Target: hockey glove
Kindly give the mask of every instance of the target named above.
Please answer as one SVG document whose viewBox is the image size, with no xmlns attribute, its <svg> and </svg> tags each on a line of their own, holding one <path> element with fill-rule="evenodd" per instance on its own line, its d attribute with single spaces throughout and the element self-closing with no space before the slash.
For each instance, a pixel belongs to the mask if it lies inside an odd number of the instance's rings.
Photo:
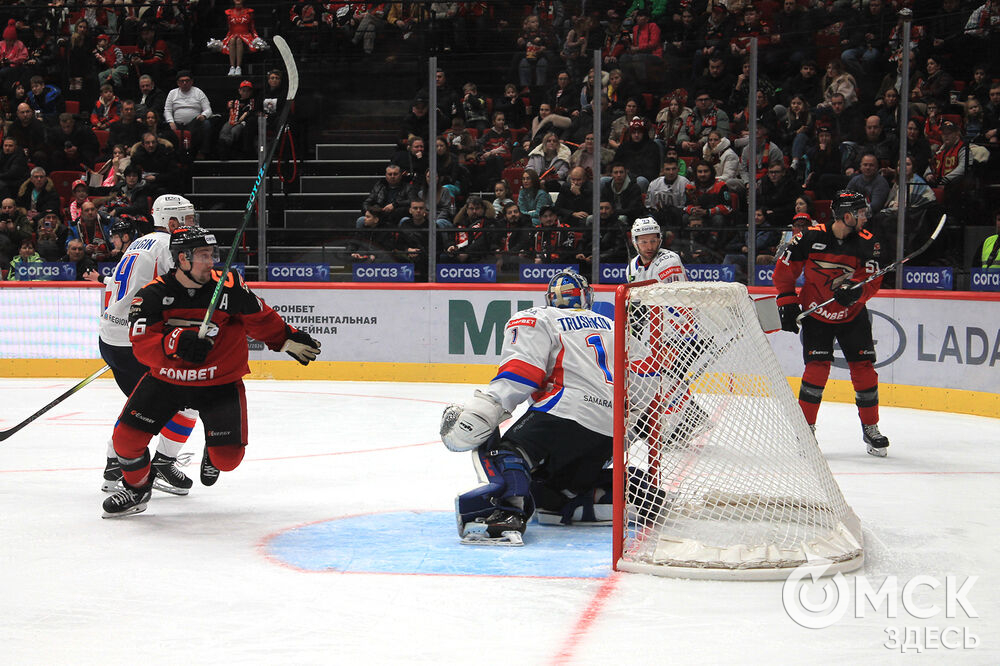
<svg viewBox="0 0 1000 666">
<path fill-rule="evenodd" d="M 178 327 L 171 330 L 163 339 L 163 349 L 166 356 L 172 359 L 178 359 L 195 364 L 204 363 L 215 342 L 210 338 L 198 338 L 198 327 Z"/>
<path fill-rule="evenodd" d="M 799 329 L 797 318 L 803 311 L 798 303 L 792 303 L 783 305 L 778 308 L 781 325 L 782 330 L 794 333 L 798 333 Z"/>
<path fill-rule="evenodd" d="M 453 404 L 446 407 L 442 416 L 440 431 L 442 441 L 449 450 L 458 452 L 471 450 L 486 442 L 502 420 L 511 416 L 493 396 L 476 390 L 473 398 L 463 406 Z"/>
<path fill-rule="evenodd" d="M 305 366 L 311 361 L 315 360 L 320 353 L 321 344 L 305 332 L 292 329 L 290 326 L 286 331 L 287 338 L 280 350 L 286 352 L 301 364 Z"/>
<path fill-rule="evenodd" d="M 858 282 L 850 280 L 846 280 L 838 289 L 834 290 L 833 295 L 836 302 L 845 308 L 853 305 L 858 301 L 861 296 L 863 291 Z"/>
</svg>

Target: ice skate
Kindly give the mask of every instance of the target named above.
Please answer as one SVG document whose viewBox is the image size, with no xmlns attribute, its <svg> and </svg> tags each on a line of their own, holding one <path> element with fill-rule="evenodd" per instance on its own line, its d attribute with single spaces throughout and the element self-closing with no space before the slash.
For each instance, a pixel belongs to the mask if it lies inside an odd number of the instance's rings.
<svg viewBox="0 0 1000 666">
<path fill-rule="evenodd" d="M 203 485 L 208 486 L 214 485 L 220 474 L 220 470 L 214 466 L 211 462 L 207 445 L 206 445 L 201 466 L 200 479 Z"/>
<path fill-rule="evenodd" d="M 150 498 L 153 484 L 153 474 L 152 469 L 146 484 L 138 488 L 133 487 L 123 480 L 122 489 L 105 499 L 103 503 L 103 518 L 117 518 L 145 511 Z"/>
<path fill-rule="evenodd" d="M 506 546 L 523 546 L 523 540 L 522 536 L 525 530 L 525 521 L 523 517 L 512 512 L 500 510 L 496 510 L 488 516 L 477 518 L 473 521 L 462 525 L 461 533 L 462 539 L 461 543 L 468 545 Z"/>
<path fill-rule="evenodd" d="M 193 484 L 192 480 L 176 467 L 176 458 L 171 458 L 157 451 L 151 463 L 151 467 L 153 474 L 153 487 L 158 490 L 176 495 L 187 495 Z"/>
<path fill-rule="evenodd" d="M 888 438 L 881 434 L 877 424 L 870 424 L 868 425 L 863 425 L 863 437 L 867 447 L 867 454 L 877 457 L 886 457 L 889 444 Z"/>
<path fill-rule="evenodd" d="M 107 458 L 106 466 L 104 471 L 102 489 L 103 492 L 114 492 L 121 489 L 123 476 L 117 456 Z"/>
</svg>

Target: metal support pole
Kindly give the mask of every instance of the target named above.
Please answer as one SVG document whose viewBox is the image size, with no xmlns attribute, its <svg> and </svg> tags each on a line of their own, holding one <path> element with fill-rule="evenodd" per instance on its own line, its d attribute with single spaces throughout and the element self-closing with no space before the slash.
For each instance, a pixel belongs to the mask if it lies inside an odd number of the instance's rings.
<svg viewBox="0 0 1000 666">
<path fill-rule="evenodd" d="M 594 138 L 594 150 L 592 176 L 592 256 L 592 269 L 591 284 L 597 284 L 600 280 L 600 253 L 601 227 L 599 210 L 600 196 L 601 161 L 602 142 L 601 129 L 602 118 L 601 97 L 604 93 L 601 81 L 601 49 L 594 49 L 592 64 L 594 71 L 594 93 L 592 102 L 593 114 L 592 130 Z"/>
<path fill-rule="evenodd" d="M 257 258 L 257 281 L 267 281 L 267 185 L 270 177 L 266 175 L 261 179 L 257 201 Z M 263 113 L 258 113 L 257 118 L 258 152 L 258 173 L 261 168 L 266 155 L 267 131 L 267 116 Z"/>
<path fill-rule="evenodd" d="M 748 102 L 747 114 L 749 143 L 748 142 L 749 180 L 747 187 L 747 282 L 749 286 L 753 286 L 755 282 L 756 238 L 756 175 L 757 153 L 757 103 L 756 99 L 758 68 L 758 42 L 756 37 L 751 37 L 749 45 L 749 69 Z"/>
<path fill-rule="evenodd" d="M 429 135 L 426 139 L 426 144 L 429 155 L 429 181 L 427 185 L 428 197 L 427 205 L 428 211 L 428 282 L 436 282 L 437 200 L 437 172 L 438 167 L 436 145 L 437 129 L 437 109 L 438 99 L 436 83 L 437 60 L 436 56 L 431 56 L 428 61 L 428 79 L 429 93 L 428 97 Z"/>
<path fill-rule="evenodd" d="M 903 24 L 901 59 L 901 67 L 899 122 L 899 149 L 896 180 L 898 205 L 897 209 L 896 252 L 895 261 L 900 262 L 904 256 L 905 244 L 905 227 L 906 213 L 909 191 L 909 183 L 904 178 L 905 163 L 908 145 L 907 129 L 909 110 L 910 86 L 910 61 L 911 49 L 910 44 L 912 21 L 912 10 L 905 8 L 898 13 Z M 901 289 L 903 285 L 903 271 L 901 266 L 895 276 L 895 289 Z"/>
</svg>

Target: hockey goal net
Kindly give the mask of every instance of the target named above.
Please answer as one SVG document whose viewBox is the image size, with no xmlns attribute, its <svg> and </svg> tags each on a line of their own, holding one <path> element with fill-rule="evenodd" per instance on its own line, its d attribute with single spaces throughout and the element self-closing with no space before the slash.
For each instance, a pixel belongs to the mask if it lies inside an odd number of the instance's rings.
<svg viewBox="0 0 1000 666">
<path fill-rule="evenodd" d="M 618 288 L 616 303 L 614 567 L 619 570 L 695 578 L 784 579 L 791 569 L 820 558 L 832 562 L 826 573 L 851 570 L 864 563 L 860 525 L 833 478 L 758 321 L 754 305 L 744 285 L 733 283 L 682 282 L 624 285 Z"/>
</svg>

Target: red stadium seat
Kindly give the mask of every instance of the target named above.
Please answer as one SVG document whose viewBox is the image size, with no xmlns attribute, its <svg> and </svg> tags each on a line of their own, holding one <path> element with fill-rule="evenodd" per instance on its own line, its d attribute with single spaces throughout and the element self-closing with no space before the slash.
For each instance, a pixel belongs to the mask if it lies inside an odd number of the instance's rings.
<svg viewBox="0 0 1000 666">
<path fill-rule="evenodd" d="M 518 193 L 521 186 L 521 179 L 524 169 L 520 167 L 508 167 L 503 170 L 502 176 L 510 188 L 513 197 L 516 199 Z"/>
<path fill-rule="evenodd" d="M 73 100 L 67 100 L 65 103 L 65 112 L 73 114 L 78 114 L 80 109 L 80 105 L 79 101 Z"/>
<path fill-rule="evenodd" d="M 73 198 L 72 193 L 72 183 L 82 178 L 81 172 L 71 171 L 52 171 L 49 175 L 53 182 L 56 190 L 62 200 L 64 205 L 68 205 Z"/>
<path fill-rule="evenodd" d="M 109 137 L 109 131 L 107 130 L 93 129 L 94 133 L 98 140 L 101 151 L 104 151 L 107 145 Z"/>
<path fill-rule="evenodd" d="M 814 202 L 814 216 L 817 222 L 828 225 L 832 223 L 832 200 L 818 200 Z"/>
</svg>

